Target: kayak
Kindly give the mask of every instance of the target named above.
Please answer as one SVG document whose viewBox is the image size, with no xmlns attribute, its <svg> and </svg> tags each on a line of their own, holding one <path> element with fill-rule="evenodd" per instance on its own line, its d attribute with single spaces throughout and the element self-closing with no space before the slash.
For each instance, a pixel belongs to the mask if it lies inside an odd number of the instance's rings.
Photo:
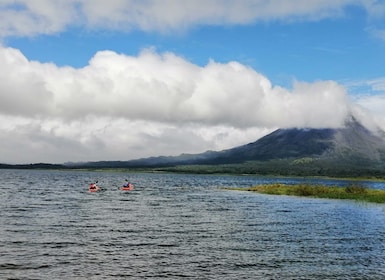
<svg viewBox="0 0 385 280">
<path fill-rule="evenodd" d="M 100 189 L 100 187 L 95 184 L 90 184 L 89 187 L 89 191 L 92 192 L 98 192 Z"/>
<path fill-rule="evenodd" d="M 121 189 L 122 190 L 126 191 L 130 191 L 134 189 L 134 188 L 133 184 L 127 184 L 129 185 L 122 186 Z"/>
</svg>

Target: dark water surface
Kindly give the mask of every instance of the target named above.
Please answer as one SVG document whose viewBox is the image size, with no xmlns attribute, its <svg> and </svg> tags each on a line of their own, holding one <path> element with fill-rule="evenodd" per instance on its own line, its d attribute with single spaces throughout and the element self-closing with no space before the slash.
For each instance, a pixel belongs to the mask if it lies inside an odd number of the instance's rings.
<svg viewBox="0 0 385 280">
<path fill-rule="evenodd" d="M 246 176 L 218 176 L 126 173 L 110 172 L 51 171 L 0 170 L 0 279 L 237 279 L 385 279 L 385 205 L 345 201 L 265 195 L 238 191 L 225 191 L 220 187 L 239 186 L 250 186 L 263 182 L 296 180 Z M 137 189 L 130 192 L 122 192 L 117 188 L 128 176 Z M 100 185 L 107 188 L 106 192 L 88 193 L 88 183 L 97 179 Z M 367 183 L 369 187 L 384 188 L 383 184 Z M 347 184 L 342 181 L 323 181 L 330 184 Z"/>
</svg>

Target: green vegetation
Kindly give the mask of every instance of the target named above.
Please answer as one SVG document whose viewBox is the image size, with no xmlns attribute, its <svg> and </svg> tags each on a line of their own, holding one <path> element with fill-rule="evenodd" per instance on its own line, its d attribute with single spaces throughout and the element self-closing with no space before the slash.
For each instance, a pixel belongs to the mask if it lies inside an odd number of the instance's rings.
<svg viewBox="0 0 385 280">
<path fill-rule="evenodd" d="M 205 174 L 245 174 L 267 176 L 290 176 L 311 177 L 315 176 L 341 178 L 380 179 L 385 179 L 385 165 L 379 164 L 377 167 L 369 164 L 361 164 L 358 166 L 351 162 L 336 162 L 325 160 L 305 158 L 299 159 L 278 159 L 266 161 L 249 161 L 241 163 L 226 164 L 198 165 L 181 165 L 157 167 L 151 169 L 158 171 L 182 173 Z"/>
<path fill-rule="evenodd" d="M 246 189 L 238 188 L 235 190 L 243 190 L 261 193 L 265 194 L 282 195 L 289 195 L 302 196 L 322 198 L 337 199 L 347 199 L 370 202 L 379 203 L 385 203 L 385 190 L 368 189 L 360 185 L 351 185 L 347 187 L 332 187 L 320 185 L 316 185 L 300 184 L 296 185 L 276 184 L 269 184 L 267 185 L 259 185 L 251 187 Z"/>
</svg>

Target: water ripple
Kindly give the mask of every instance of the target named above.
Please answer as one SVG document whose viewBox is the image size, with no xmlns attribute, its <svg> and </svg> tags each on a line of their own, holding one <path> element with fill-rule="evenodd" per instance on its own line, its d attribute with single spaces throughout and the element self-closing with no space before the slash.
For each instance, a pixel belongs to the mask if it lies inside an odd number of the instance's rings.
<svg viewBox="0 0 385 280">
<path fill-rule="evenodd" d="M 233 186 L 248 186 L 275 180 L 280 182 L 300 180 L 294 179 L 242 176 L 186 175 L 104 172 L 0 170 L 2 195 L 0 199 L 0 279 L 123 279 L 127 278 L 204 279 L 385 279 L 385 210 L 381 205 L 332 200 L 263 195 L 244 192 L 223 191 L 220 187 Z M 87 188 L 88 183 L 97 179 L 106 191 L 99 193 L 88 193 Z M 127 177 L 137 186 L 133 192 L 121 192 L 118 187 Z M 337 181 L 326 181 L 326 184 L 335 185 Z M 374 187 L 384 188 L 382 184 L 376 183 Z"/>
</svg>

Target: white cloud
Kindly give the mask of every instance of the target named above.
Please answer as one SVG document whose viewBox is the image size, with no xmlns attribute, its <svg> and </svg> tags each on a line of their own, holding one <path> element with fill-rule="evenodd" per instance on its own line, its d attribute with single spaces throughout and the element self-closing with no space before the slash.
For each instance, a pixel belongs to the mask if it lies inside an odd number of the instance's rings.
<svg viewBox="0 0 385 280">
<path fill-rule="evenodd" d="M 374 115 L 378 116 L 382 116 L 385 121 L 385 110 L 384 112 L 385 104 L 385 93 L 381 95 L 361 96 L 356 101 L 357 103 L 368 110 Z"/>
<path fill-rule="evenodd" d="M 109 26 L 113 28 L 132 28 L 151 31 L 154 30 L 158 31 L 173 30 L 198 24 L 243 24 L 252 22 L 258 20 L 262 20 L 294 18 L 305 18 L 316 19 L 339 14 L 344 5 L 356 2 L 347 0 L 343 1 L 318 0 L 312 1 L 295 0 L 290 2 L 283 0 L 264 1 L 256 0 L 246 0 L 242 1 L 230 0 L 199 0 L 189 1 L 167 0 L 160 1 L 156 0 L 143 2 L 135 1 L 112 1 L 106 8 L 105 1 L 88 0 L 83 2 L 82 9 L 88 24 L 92 26 Z"/>
<path fill-rule="evenodd" d="M 375 125 L 385 130 L 385 78 L 374 78 L 376 79 L 360 80 L 353 80 L 343 81 L 342 84 L 346 87 L 351 99 L 358 107 L 355 108 L 355 114 L 362 117 L 361 121 L 366 122 L 366 125 L 371 126 Z M 372 116 L 370 120 L 366 118 L 368 115 Z"/>
<path fill-rule="evenodd" d="M 32 1 L 24 0 L 2 0 L 0 3 L 0 37 L 15 36 L 31 36 L 39 34 L 51 34 L 63 31 L 68 26 L 77 21 L 76 4 L 77 0 L 57 0 L 53 1 L 49 0 L 36 0 Z"/>
<path fill-rule="evenodd" d="M 381 78 L 370 79 L 364 80 L 353 80 L 343 81 L 343 83 L 348 89 L 350 93 L 360 96 L 361 95 L 372 94 L 376 95 L 377 94 L 381 94 L 385 93 L 385 78 L 381 76 Z"/>
<path fill-rule="evenodd" d="M 368 115 L 369 112 L 370 114 L 376 125 L 385 131 L 385 109 L 384 111 L 385 105 L 385 90 L 383 94 L 371 95 L 365 95 L 359 96 L 355 98 L 355 103 L 360 106 L 360 107 L 364 112 L 361 114 Z"/>
<path fill-rule="evenodd" d="M 204 67 L 198 66 L 172 53 L 159 54 L 153 50 L 145 50 L 137 56 L 129 56 L 109 51 L 97 52 L 86 67 L 78 69 L 47 64 L 27 60 L 20 51 L 0 46 L 0 162 L 16 161 L 21 162 L 56 162 L 109 159 L 122 160 L 158 155 L 176 155 L 184 152 L 195 153 L 211 150 L 220 150 L 251 142 L 278 127 L 336 127 L 341 125 L 352 108 L 344 88 L 331 80 L 312 83 L 295 82 L 293 90 L 273 86 L 267 77 L 246 66 L 236 62 L 222 63 L 211 61 Z"/>
<path fill-rule="evenodd" d="M 258 21 L 283 20 L 317 20 L 330 17 L 341 16 L 347 6 L 352 5 L 360 6 L 368 11 L 368 13 L 378 15 L 378 11 L 384 10 L 385 5 L 372 0 L 314 0 L 310 1 L 298 0 L 245 0 L 241 1 L 235 0 L 152 0 L 146 1 L 124 0 L 112 0 L 107 2 L 103 0 L 16 0 L 2 0 L 0 4 L 0 37 L 15 36 L 32 36 L 42 34 L 52 34 L 64 31 L 70 27 L 87 27 L 91 29 L 136 30 L 163 32 L 170 32 L 179 31 L 199 25 L 207 24 L 211 25 L 228 24 L 247 24 Z"/>
<path fill-rule="evenodd" d="M 305 125 L 302 113 L 307 112 L 306 122 L 313 126 L 327 126 L 334 125 L 343 118 L 348 110 L 344 88 L 333 82 L 317 82 L 313 84 L 296 83 L 292 92 L 286 89 L 272 86 L 268 79 L 251 68 L 236 62 L 223 64 L 212 61 L 203 68 L 171 53 L 158 54 L 152 50 L 145 50 L 136 57 L 120 54 L 110 51 L 98 52 L 91 60 L 88 66 L 78 69 L 28 61 L 19 51 L 9 48 L 0 48 L 1 80 L 0 89 L 2 93 L 0 97 L 2 112 L 9 115 L 33 117 L 38 116 L 59 118 L 65 121 L 70 121 L 89 116 L 99 116 L 120 117 L 128 119 L 156 121 L 166 123 L 184 122 L 199 123 L 210 125 L 220 125 L 224 124 L 235 127 L 268 126 L 282 125 L 286 126 Z M 329 121 L 321 117 L 330 109 L 335 117 Z"/>
</svg>

